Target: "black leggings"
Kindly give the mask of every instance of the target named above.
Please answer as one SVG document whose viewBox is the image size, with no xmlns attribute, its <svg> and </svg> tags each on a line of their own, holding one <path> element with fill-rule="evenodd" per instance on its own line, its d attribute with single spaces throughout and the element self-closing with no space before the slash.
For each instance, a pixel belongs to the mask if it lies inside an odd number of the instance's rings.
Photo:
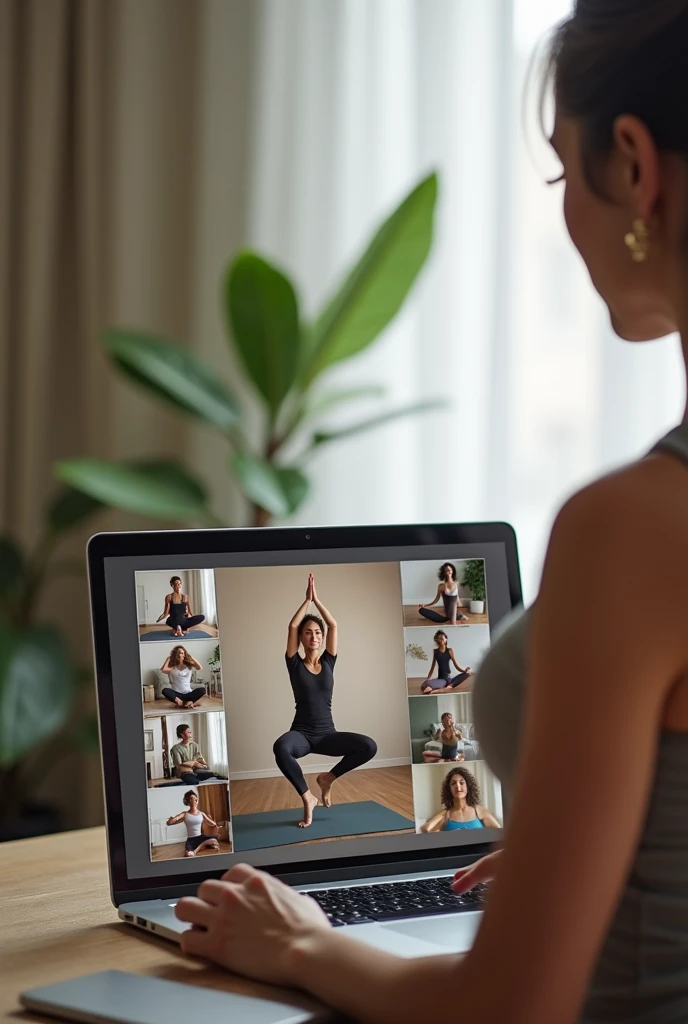
<svg viewBox="0 0 688 1024">
<path fill-rule="evenodd" d="M 188 785 L 196 785 L 208 779 L 213 778 L 222 779 L 226 778 L 215 773 L 209 770 L 200 769 L 184 771 L 180 776 L 181 781 Z"/>
<path fill-rule="evenodd" d="M 205 619 L 205 615 L 197 615 L 184 617 L 180 619 L 171 615 L 166 619 L 166 624 L 174 629 L 180 627 L 185 631 L 203 622 Z"/>
<path fill-rule="evenodd" d="M 179 692 L 170 687 L 164 687 L 161 691 L 162 695 L 166 697 L 171 703 L 175 703 L 178 697 L 183 703 L 190 702 L 194 703 L 206 695 L 205 687 L 197 687 L 185 693 Z"/>
<path fill-rule="evenodd" d="M 278 738 L 272 747 L 278 768 L 301 796 L 309 789 L 302 771 L 296 759 L 313 753 L 342 758 L 330 771 L 334 776 L 338 777 L 371 760 L 377 752 L 377 745 L 373 739 L 367 736 L 351 732 L 341 732 L 333 731 L 321 736 L 307 736 L 301 732 L 293 729 Z"/>
<path fill-rule="evenodd" d="M 444 607 L 444 615 L 442 615 L 431 608 L 424 607 L 419 609 L 419 615 L 433 622 L 440 623 L 450 622 L 454 614 L 457 621 L 461 619 L 466 619 L 465 615 L 457 610 L 458 596 L 450 596 L 442 595 Z"/>
</svg>

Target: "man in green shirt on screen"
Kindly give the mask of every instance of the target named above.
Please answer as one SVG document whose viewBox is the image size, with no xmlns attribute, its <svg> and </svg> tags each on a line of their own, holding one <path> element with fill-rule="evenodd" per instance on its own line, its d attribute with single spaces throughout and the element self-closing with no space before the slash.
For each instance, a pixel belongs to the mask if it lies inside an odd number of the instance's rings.
<svg viewBox="0 0 688 1024">
<path fill-rule="evenodd" d="M 191 785 L 196 785 L 209 779 L 226 779 L 226 777 L 213 772 L 209 768 L 203 756 L 199 745 L 193 741 L 192 731 L 189 725 L 181 724 L 176 728 L 177 736 L 180 741 L 171 748 L 171 756 L 176 775 L 185 783 Z"/>
</svg>

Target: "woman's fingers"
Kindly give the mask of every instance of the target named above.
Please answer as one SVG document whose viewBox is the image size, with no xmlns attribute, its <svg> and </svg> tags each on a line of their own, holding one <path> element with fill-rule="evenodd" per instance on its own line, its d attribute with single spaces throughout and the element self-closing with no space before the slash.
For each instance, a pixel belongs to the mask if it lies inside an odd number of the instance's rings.
<svg viewBox="0 0 688 1024">
<path fill-rule="evenodd" d="M 213 908 L 207 901 L 194 897 L 184 897 L 178 901 L 175 910 L 175 916 L 180 920 L 203 928 L 207 928 L 210 922 L 213 912 Z"/>
<path fill-rule="evenodd" d="M 237 864 L 224 873 L 221 880 L 238 883 L 242 883 L 258 873 L 256 869 L 247 864 Z"/>
<path fill-rule="evenodd" d="M 228 890 L 232 888 L 231 882 L 209 879 L 200 884 L 197 891 L 198 897 L 208 903 L 214 906 L 218 906 L 227 900 Z"/>
<path fill-rule="evenodd" d="M 482 858 L 468 867 L 460 869 L 455 873 L 451 888 L 456 894 L 462 894 L 478 884 L 488 882 L 493 879 L 497 865 L 496 860 L 501 854 L 501 850 Z"/>
</svg>

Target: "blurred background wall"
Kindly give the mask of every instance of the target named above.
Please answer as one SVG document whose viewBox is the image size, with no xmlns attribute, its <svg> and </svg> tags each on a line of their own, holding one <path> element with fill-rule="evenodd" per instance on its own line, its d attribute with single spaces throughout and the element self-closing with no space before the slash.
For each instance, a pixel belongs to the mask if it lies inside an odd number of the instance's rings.
<svg viewBox="0 0 688 1024">
<path fill-rule="evenodd" d="M 373 348 L 331 374 L 338 386 L 384 382 L 391 403 L 449 395 L 452 407 L 342 442 L 314 459 L 317 487 L 294 521 L 310 524 L 495 519 L 512 521 L 519 536 L 526 597 L 534 597 L 549 526 L 560 502 L 585 480 L 639 454 L 680 417 L 683 398 L 676 339 L 633 348 L 616 340 L 562 224 L 560 188 L 542 185 L 553 160 L 532 128 L 534 96 L 523 99 L 527 65 L 537 40 L 570 8 L 566 0 L 64 0 L 0 0 L 0 527 L 27 545 L 37 540 L 43 504 L 54 488 L 52 463 L 71 455 L 180 454 L 210 486 L 225 521 L 245 522 L 245 506 L 226 472 L 224 450 L 205 428 L 169 414 L 113 374 L 97 340 L 102 328 L 116 324 L 158 332 L 191 346 L 242 390 L 239 368 L 232 363 L 220 316 L 218 281 L 230 256 L 248 245 L 290 270 L 307 313 L 318 307 L 379 221 L 424 173 L 437 167 L 441 186 L 435 245 L 421 281 L 400 316 Z M 64 803 L 70 826 L 100 821 L 100 779 L 98 763 L 76 753 L 40 784 Z M 90 655 L 89 619 L 84 578 L 72 577 L 43 593 L 44 611 L 67 628 L 72 645 Z M 150 528 L 151 521 L 103 512 L 97 528 Z M 80 558 L 87 531 L 71 538 L 71 553 Z"/>
</svg>

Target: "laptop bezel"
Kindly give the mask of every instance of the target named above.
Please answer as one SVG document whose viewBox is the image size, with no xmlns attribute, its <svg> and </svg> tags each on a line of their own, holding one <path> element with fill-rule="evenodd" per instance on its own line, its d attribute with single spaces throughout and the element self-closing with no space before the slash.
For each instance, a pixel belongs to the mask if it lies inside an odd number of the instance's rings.
<svg viewBox="0 0 688 1024">
<path fill-rule="evenodd" d="M 172 899 L 194 892 L 203 879 L 220 877 L 224 870 L 205 870 L 181 876 L 173 872 L 155 879 L 127 877 L 120 774 L 117 746 L 105 580 L 105 559 L 121 557 L 176 556 L 228 553 L 307 551 L 393 547 L 457 546 L 467 544 L 504 543 L 511 608 L 523 602 L 515 533 L 509 524 L 500 522 L 485 523 L 281 528 L 153 531 L 96 534 L 89 542 L 87 552 L 100 731 L 107 841 L 112 899 L 115 905 L 133 900 Z M 495 848 L 491 842 L 460 849 L 452 848 L 439 854 L 434 850 L 404 851 L 381 854 L 349 856 L 327 860 L 323 866 L 307 866 L 301 863 L 273 864 L 264 868 L 291 884 L 300 885 L 414 871 L 445 870 L 471 861 Z"/>
</svg>

